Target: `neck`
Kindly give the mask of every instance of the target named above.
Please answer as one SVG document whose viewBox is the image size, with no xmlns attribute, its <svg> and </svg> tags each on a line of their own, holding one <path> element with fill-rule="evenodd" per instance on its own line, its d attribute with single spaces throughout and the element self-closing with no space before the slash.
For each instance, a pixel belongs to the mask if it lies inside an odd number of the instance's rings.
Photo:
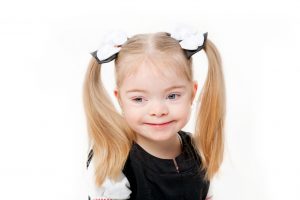
<svg viewBox="0 0 300 200">
<path fill-rule="evenodd" d="M 179 135 L 177 134 L 169 140 L 165 141 L 152 141 L 138 136 L 136 142 L 139 145 L 150 154 L 156 157 L 163 159 L 172 159 L 176 157 L 180 154 L 182 150 L 181 140 Z"/>
</svg>

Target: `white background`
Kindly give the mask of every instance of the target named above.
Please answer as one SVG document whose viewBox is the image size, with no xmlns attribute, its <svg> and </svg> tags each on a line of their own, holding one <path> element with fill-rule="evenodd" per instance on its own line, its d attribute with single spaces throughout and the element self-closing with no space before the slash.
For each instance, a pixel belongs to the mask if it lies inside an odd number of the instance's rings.
<svg viewBox="0 0 300 200">
<path fill-rule="evenodd" d="M 300 199 L 299 189 L 300 167 L 299 120 L 300 24 L 299 5 L 297 1 L 260 0 L 244 1 L 239 0 L 181 1 L 82 1 L 71 0 L 65 1 L 12 0 L 0 2 L 0 183 L 0 199 L 42 199 L 46 200 L 87 199 L 84 178 L 87 147 L 87 132 L 82 100 L 82 88 L 83 80 L 91 52 L 97 48 L 105 32 L 111 29 L 118 28 L 125 30 L 132 35 L 137 33 L 163 31 L 176 23 L 186 23 L 199 30 L 208 32 L 208 36 L 217 46 L 222 56 L 227 96 L 226 141 L 226 150 L 225 159 L 220 172 L 212 182 L 215 200 Z M 204 80 L 206 65 L 204 53 L 200 53 L 194 56 L 195 65 L 200 69 L 199 83 Z M 112 88 L 112 76 L 106 76 L 105 84 Z M 102 68 L 109 71 L 113 66 L 108 64 Z M 193 123 L 189 123 L 186 128 L 191 129 Z"/>
</svg>

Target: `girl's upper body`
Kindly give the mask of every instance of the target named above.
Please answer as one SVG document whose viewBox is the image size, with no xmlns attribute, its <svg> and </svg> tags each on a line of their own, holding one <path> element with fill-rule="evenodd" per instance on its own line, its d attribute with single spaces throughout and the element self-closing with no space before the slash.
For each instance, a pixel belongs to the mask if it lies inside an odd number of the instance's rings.
<svg viewBox="0 0 300 200">
<path fill-rule="evenodd" d="M 169 200 L 178 200 L 204 200 L 212 197 L 211 190 L 209 191 L 210 182 L 204 180 L 204 173 L 198 163 L 201 162 L 200 158 L 194 149 L 191 143 L 191 137 L 189 132 L 179 131 L 178 134 L 182 142 L 182 150 L 180 154 L 173 159 L 163 159 L 152 155 L 136 143 L 133 144 L 129 155 L 126 161 L 125 167 L 122 171 L 119 181 L 110 183 L 108 178 L 101 188 L 94 185 L 94 176 L 92 173 L 93 166 L 92 165 L 93 150 L 91 149 L 88 157 L 87 164 L 89 187 L 89 193 L 88 195 L 90 200 L 103 199 L 121 199 L 144 200 Z"/>
<path fill-rule="evenodd" d="M 172 33 L 163 32 L 144 34 L 138 34 L 130 38 L 121 33 L 113 34 L 107 38 L 107 43 L 94 52 L 87 71 L 83 89 L 84 105 L 87 120 L 89 143 L 92 150 L 89 156 L 88 167 L 90 196 L 91 200 L 109 199 L 205 199 L 208 195 L 210 180 L 218 170 L 221 164 L 223 156 L 223 129 L 225 109 L 225 99 L 224 86 L 220 56 L 214 44 L 207 38 L 207 34 L 196 34 L 192 31 L 186 30 L 178 30 Z M 201 102 L 200 106 L 196 111 L 195 129 L 193 134 L 182 131 L 189 120 L 198 85 L 193 76 L 193 65 L 191 56 L 202 49 L 206 51 L 208 62 L 208 74 L 197 102 Z M 118 112 L 110 98 L 101 80 L 101 68 L 103 63 L 108 62 L 115 59 L 115 70 L 116 86 L 113 92 L 121 109 L 121 113 Z"/>
</svg>

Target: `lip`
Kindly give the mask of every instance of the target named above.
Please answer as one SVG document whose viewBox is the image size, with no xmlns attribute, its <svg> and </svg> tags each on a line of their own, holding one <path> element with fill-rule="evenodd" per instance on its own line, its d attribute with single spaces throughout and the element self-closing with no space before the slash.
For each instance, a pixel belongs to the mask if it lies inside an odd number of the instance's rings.
<svg viewBox="0 0 300 200">
<path fill-rule="evenodd" d="M 175 121 L 168 121 L 170 122 L 158 123 L 143 123 L 146 125 L 156 128 L 163 128 L 168 126 L 173 122 Z"/>
</svg>

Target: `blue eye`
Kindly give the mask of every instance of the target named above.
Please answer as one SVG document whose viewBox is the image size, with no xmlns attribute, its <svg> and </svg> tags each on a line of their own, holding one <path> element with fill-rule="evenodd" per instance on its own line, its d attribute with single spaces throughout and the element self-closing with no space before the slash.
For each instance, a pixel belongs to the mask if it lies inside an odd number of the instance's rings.
<svg viewBox="0 0 300 200">
<path fill-rule="evenodd" d="M 132 100 L 137 103 L 141 103 L 143 99 L 142 97 L 138 97 L 133 99 Z"/>
<path fill-rule="evenodd" d="M 168 96 L 167 98 L 171 100 L 175 100 L 179 98 L 181 95 L 179 94 L 173 93 L 169 95 Z M 142 103 L 147 100 L 143 99 L 143 97 L 136 97 L 131 100 L 135 103 Z"/>
<path fill-rule="evenodd" d="M 173 93 L 173 94 L 168 95 L 168 98 L 172 99 L 172 100 L 176 98 L 176 94 L 179 98 L 181 96 L 178 94 Z"/>
</svg>

